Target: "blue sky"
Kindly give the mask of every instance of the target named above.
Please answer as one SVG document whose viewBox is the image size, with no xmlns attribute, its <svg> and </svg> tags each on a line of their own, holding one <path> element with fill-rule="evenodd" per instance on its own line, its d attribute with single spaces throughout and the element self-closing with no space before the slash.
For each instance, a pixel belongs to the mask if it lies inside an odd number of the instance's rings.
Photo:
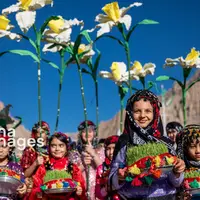
<svg viewBox="0 0 200 200">
<path fill-rule="evenodd" d="M 155 76 L 148 76 L 147 80 L 155 80 L 157 76 L 166 74 L 181 79 L 182 75 L 181 67 L 177 67 L 173 69 L 163 69 L 164 62 L 167 57 L 174 58 L 181 56 L 185 57 L 192 47 L 196 47 L 200 51 L 200 42 L 199 38 L 200 32 L 200 14 L 199 10 L 200 4 L 199 0 L 142 0 L 143 6 L 137 8 L 135 7 L 128 12 L 132 17 L 132 25 L 144 19 L 150 19 L 158 21 L 160 25 L 145 25 L 138 27 L 132 35 L 130 42 L 131 52 L 131 61 L 138 60 L 143 64 L 147 62 L 152 62 L 156 64 Z M 32 125 L 38 120 L 37 99 L 37 65 L 28 57 L 23 57 L 16 55 L 7 54 L 0 58 L 0 100 L 7 104 L 13 104 L 11 112 L 13 116 L 22 116 L 24 124 L 26 128 L 31 129 Z M 76 65 L 72 65 L 66 70 L 65 74 L 61 99 L 61 112 L 59 130 L 66 132 L 75 132 L 79 123 L 84 120 L 78 73 Z M 94 20 L 96 15 L 102 12 L 101 9 L 106 3 L 111 3 L 107 0 L 77 0 L 73 1 L 59 0 L 55 0 L 52 8 L 48 6 L 37 11 L 37 16 L 36 23 L 37 27 L 41 26 L 45 19 L 52 15 L 61 15 L 66 19 L 78 18 L 80 20 L 84 20 L 86 29 L 94 28 L 95 24 Z M 42 119 L 48 122 L 53 131 L 55 126 L 57 103 L 58 84 L 59 80 L 58 72 L 53 68 L 42 62 L 42 77 L 41 84 L 42 106 Z M 105 121 L 111 119 L 120 109 L 118 93 L 117 87 L 112 81 L 99 78 L 99 87 L 100 121 Z M 106 38 L 97 41 L 97 48 L 101 51 L 102 55 L 99 70 L 109 70 L 110 66 L 113 61 L 122 62 L 126 62 L 125 52 L 116 42 Z M 95 99 L 93 81 L 87 76 L 83 76 L 88 114 L 88 118 L 95 121 Z M 5 38 L 0 38 L 0 52 L 12 49 L 27 49 L 33 51 L 29 44 L 24 40 L 19 43 Z M 58 64 L 60 63 L 59 56 L 49 53 L 43 56 Z M 16 2 L 15 0 L 1 0 L 0 9 L 1 10 Z M 119 2 L 120 7 L 126 7 L 134 1 L 123 0 Z M 16 25 L 16 31 L 19 31 L 14 18 L 15 14 L 9 16 L 12 24 Z M 173 82 L 168 81 L 164 83 L 166 89 L 172 87 Z M 142 87 L 139 82 L 133 80 L 133 85 L 138 88 Z M 119 36 L 119 34 L 114 27 L 111 35 Z M 27 33 L 27 36 L 33 37 L 32 30 Z M 77 29 L 72 34 L 72 39 L 76 37 Z M 92 39 L 95 39 L 95 34 L 91 34 Z"/>
</svg>

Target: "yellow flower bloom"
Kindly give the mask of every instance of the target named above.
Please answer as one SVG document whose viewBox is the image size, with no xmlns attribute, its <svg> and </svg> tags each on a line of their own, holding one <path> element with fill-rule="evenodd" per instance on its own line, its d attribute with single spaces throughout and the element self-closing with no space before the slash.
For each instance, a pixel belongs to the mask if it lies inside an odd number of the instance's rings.
<svg viewBox="0 0 200 200">
<path fill-rule="evenodd" d="M 114 3 L 107 4 L 101 9 L 106 13 L 109 18 L 115 22 L 117 22 L 120 18 L 120 12 L 118 2 L 112 2 Z"/>
<path fill-rule="evenodd" d="M 48 25 L 52 31 L 58 34 L 61 33 L 61 29 L 64 25 L 64 21 L 62 17 L 59 17 L 61 18 L 57 20 L 53 20 L 49 21 Z"/>
<path fill-rule="evenodd" d="M 141 174 L 141 170 L 137 167 L 137 165 L 132 166 L 134 167 L 129 168 L 128 172 L 129 170 L 129 173 L 136 175 L 137 175 Z"/>
<path fill-rule="evenodd" d="M 118 81 L 121 79 L 121 73 L 119 65 L 117 62 L 113 62 L 111 67 L 110 68 L 112 72 L 112 74 L 115 80 Z"/>
<path fill-rule="evenodd" d="M 136 72 L 137 75 L 142 69 L 142 66 L 140 62 L 139 61 L 135 61 L 133 65 L 130 69 L 133 70 L 137 71 Z"/>
<path fill-rule="evenodd" d="M 28 10 L 30 5 L 32 1 L 33 0 L 20 0 L 21 4 L 21 8 L 24 10 Z"/>
<path fill-rule="evenodd" d="M 156 156 L 154 160 L 156 168 L 157 167 L 159 167 L 161 163 L 161 158 L 158 156 Z"/>
<path fill-rule="evenodd" d="M 185 59 L 186 61 L 190 61 L 192 66 L 193 65 L 194 65 L 197 59 L 199 58 L 200 52 L 195 50 L 195 48 L 192 48 L 190 53 L 189 53 Z"/>
<path fill-rule="evenodd" d="M 8 25 L 10 21 L 11 20 L 8 20 L 5 16 L 1 15 L 0 16 L 0 30 L 7 30 Z"/>
<path fill-rule="evenodd" d="M 78 49 L 78 54 L 82 53 L 82 52 L 86 51 L 86 45 L 84 44 L 80 44 L 79 48 Z"/>
</svg>

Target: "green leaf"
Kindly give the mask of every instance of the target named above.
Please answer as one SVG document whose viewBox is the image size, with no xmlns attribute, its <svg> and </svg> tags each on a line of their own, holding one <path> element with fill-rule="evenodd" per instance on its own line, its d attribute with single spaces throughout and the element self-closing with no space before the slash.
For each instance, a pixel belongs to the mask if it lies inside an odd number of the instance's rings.
<svg viewBox="0 0 200 200">
<path fill-rule="evenodd" d="M 75 60 L 73 59 L 75 58 L 71 57 L 66 61 L 66 66 L 67 66 Z"/>
<path fill-rule="evenodd" d="M 78 49 L 81 43 L 81 40 L 83 35 L 79 34 L 76 40 L 73 48 L 73 52 L 75 55 L 78 54 Z"/>
<path fill-rule="evenodd" d="M 189 75 L 192 69 L 193 68 L 183 68 L 183 74 L 186 79 L 187 79 L 187 78 Z"/>
<path fill-rule="evenodd" d="M 120 45 L 124 46 L 123 40 L 122 42 L 120 39 L 119 39 L 113 36 L 109 35 L 102 35 L 98 37 L 97 37 L 94 42 L 95 42 L 101 38 L 106 37 L 110 38 L 117 41 Z"/>
<path fill-rule="evenodd" d="M 120 95 L 120 99 L 123 100 L 125 96 L 128 92 L 129 88 L 123 86 L 119 86 L 118 89 Z"/>
<path fill-rule="evenodd" d="M 7 50 L 9 51 L 2 52 L 1 51 L 0 56 L 5 55 L 3 54 L 10 53 L 17 54 L 23 56 L 28 56 L 32 57 L 35 61 L 39 63 L 40 61 L 36 55 L 30 51 L 26 50 Z"/>
<path fill-rule="evenodd" d="M 59 67 L 54 63 L 48 60 L 44 59 L 41 60 L 47 63 L 54 68 L 60 71 Z"/>
<path fill-rule="evenodd" d="M 61 19 L 57 16 L 52 16 L 50 17 L 45 21 L 41 27 L 39 33 L 40 31 L 41 36 L 42 35 L 49 22 L 49 21 L 53 20 L 56 20 Z"/>
<path fill-rule="evenodd" d="M 99 66 L 100 58 L 101 60 L 101 53 L 97 48 L 96 50 L 98 54 L 98 55 L 95 61 L 94 66 L 93 73 L 95 73 L 96 74 L 98 66 Z"/>
<path fill-rule="evenodd" d="M 87 30 L 85 30 L 80 33 L 80 34 L 84 36 L 89 43 L 93 42 L 92 41 Z"/>
<path fill-rule="evenodd" d="M 84 68 L 81 69 L 82 73 L 90 74 L 91 76 L 91 73 L 87 70 Z"/>
<path fill-rule="evenodd" d="M 152 184 L 153 180 L 153 178 L 149 176 L 145 176 L 144 178 L 146 183 L 148 183 L 146 184 L 150 186 Z"/>
<path fill-rule="evenodd" d="M 171 78 L 168 76 L 162 75 L 164 76 L 160 76 L 156 78 L 156 81 L 162 81 L 169 80 Z"/>
<path fill-rule="evenodd" d="M 18 33 L 20 36 L 29 41 L 32 46 L 36 49 L 37 49 L 36 44 L 32 39 L 22 34 Z"/>
<path fill-rule="evenodd" d="M 200 81 L 200 78 L 198 78 L 198 79 L 194 81 L 190 84 L 186 90 L 187 92 L 195 83 Z"/>
<path fill-rule="evenodd" d="M 132 33 L 138 25 L 137 23 L 135 26 L 133 26 L 127 34 L 126 39 L 127 37 L 127 40 L 128 42 Z"/>
<path fill-rule="evenodd" d="M 137 24 L 140 25 L 144 25 L 155 24 L 159 24 L 159 22 L 153 20 L 147 19 L 145 19 L 143 20 Z"/>
</svg>

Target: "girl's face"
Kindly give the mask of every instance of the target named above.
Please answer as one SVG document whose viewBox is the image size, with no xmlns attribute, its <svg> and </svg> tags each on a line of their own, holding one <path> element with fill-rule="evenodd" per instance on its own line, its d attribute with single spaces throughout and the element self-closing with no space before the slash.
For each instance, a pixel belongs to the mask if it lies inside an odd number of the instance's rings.
<svg viewBox="0 0 200 200">
<path fill-rule="evenodd" d="M 105 151 L 106 153 L 106 157 L 110 160 L 112 160 L 115 147 L 116 144 L 110 144 L 106 147 Z"/>
<path fill-rule="evenodd" d="M 6 142 L 2 141 L 0 143 L 0 160 L 3 160 L 8 157 L 10 148 L 7 146 L 8 145 L 4 143 Z"/>
<path fill-rule="evenodd" d="M 86 143 L 88 140 L 89 144 L 90 142 L 91 144 L 94 137 L 94 129 L 90 127 L 88 129 L 88 139 L 87 141 L 86 133 L 86 129 L 83 130 L 81 134 L 82 140 Z"/>
<path fill-rule="evenodd" d="M 149 100 L 144 101 L 144 99 L 140 99 L 139 101 L 134 102 L 133 109 L 133 116 L 136 123 L 142 128 L 146 128 L 150 123 L 153 119 L 153 108 Z"/>
<path fill-rule="evenodd" d="M 200 138 L 193 140 L 192 142 L 188 147 L 188 152 L 187 152 L 190 159 L 194 161 L 200 161 Z"/>
<path fill-rule="evenodd" d="M 53 138 L 53 139 L 50 144 L 50 149 L 51 155 L 55 158 L 60 158 L 65 157 L 65 156 L 67 153 L 67 148 L 65 143 L 61 141 L 56 138 Z"/>
<path fill-rule="evenodd" d="M 44 141 L 45 142 L 46 142 L 48 137 L 47 134 L 47 133 L 44 129 L 38 128 L 37 131 L 36 136 L 37 140 L 38 138 L 42 138 Z"/>
<path fill-rule="evenodd" d="M 174 142 L 176 142 L 176 136 L 178 132 L 177 133 L 176 129 L 169 129 L 167 132 L 168 137 Z"/>
</svg>

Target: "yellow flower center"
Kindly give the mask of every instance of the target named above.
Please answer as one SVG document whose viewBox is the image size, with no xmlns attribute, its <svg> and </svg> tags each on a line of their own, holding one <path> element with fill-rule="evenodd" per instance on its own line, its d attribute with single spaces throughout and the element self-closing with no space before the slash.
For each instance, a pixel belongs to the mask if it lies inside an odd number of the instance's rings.
<svg viewBox="0 0 200 200">
<path fill-rule="evenodd" d="M 119 65 L 117 62 L 113 62 L 111 67 L 110 68 L 112 72 L 112 74 L 115 80 L 118 81 L 121 79 L 121 74 L 120 70 Z"/>
<path fill-rule="evenodd" d="M 24 10 L 28 10 L 30 5 L 32 1 L 33 0 L 20 0 L 21 4 L 21 8 Z"/>
<path fill-rule="evenodd" d="M 200 52 L 195 50 L 196 49 L 192 48 L 190 53 L 189 53 L 185 59 L 187 61 L 191 61 L 191 65 L 194 65 L 200 54 Z"/>
<path fill-rule="evenodd" d="M 57 20 L 53 20 L 49 21 L 48 25 L 52 31 L 58 34 L 61 32 L 61 28 L 63 27 L 64 23 L 64 22 L 63 18 L 61 18 Z"/>
<path fill-rule="evenodd" d="M 140 62 L 139 61 L 135 61 L 133 64 L 133 66 L 129 69 L 131 70 L 135 70 L 136 74 L 137 74 L 142 70 L 142 66 Z"/>
<path fill-rule="evenodd" d="M 85 51 L 86 49 L 86 45 L 84 44 L 80 44 L 79 48 L 78 49 L 78 54 L 79 54 Z"/>
<path fill-rule="evenodd" d="M 0 16 L 0 30 L 6 30 L 8 25 L 10 21 L 11 20 L 8 20 L 5 16 L 1 15 Z"/>
<path fill-rule="evenodd" d="M 120 17 L 120 12 L 118 2 L 112 2 L 114 3 L 106 4 L 102 9 L 112 21 L 116 22 L 119 21 Z"/>
</svg>

